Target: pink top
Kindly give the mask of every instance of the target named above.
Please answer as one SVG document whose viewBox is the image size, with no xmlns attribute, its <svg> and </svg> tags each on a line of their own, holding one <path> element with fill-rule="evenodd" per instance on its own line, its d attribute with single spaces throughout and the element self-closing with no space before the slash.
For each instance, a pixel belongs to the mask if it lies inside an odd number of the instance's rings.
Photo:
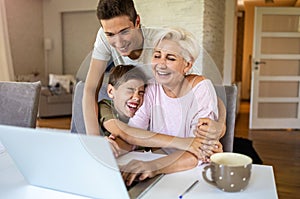
<svg viewBox="0 0 300 199">
<path fill-rule="evenodd" d="M 217 97 L 213 85 L 210 80 L 206 79 L 200 82 L 189 92 L 185 96 L 178 98 L 171 98 L 166 95 L 161 85 L 154 83 L 147 86 L 144 98 L 144 103 L 135 114 L 135 116 L 129 120 L 129 125 L 132 126 L 144 129 L 148 129 L 155 132 L 170 135 L 181 137 L 194 137 L 193 131 L 199 121 L 197 119 L 207 117 L 217 121 L 218 117 Z"/>
</svg>

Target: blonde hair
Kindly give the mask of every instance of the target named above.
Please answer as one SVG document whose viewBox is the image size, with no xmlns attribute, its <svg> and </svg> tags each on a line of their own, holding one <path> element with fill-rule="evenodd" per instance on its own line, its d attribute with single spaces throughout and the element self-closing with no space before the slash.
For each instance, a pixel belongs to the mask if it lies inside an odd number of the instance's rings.
<svg viewBox="0 0 300 199">
<path fill-rule="evenodd" d="M 190 62 L 190 61 L 194 62 L 197 58 L 200 52 L 200 47 L 198 41 L 192 33 L 182 28 L 176 27 L 170 27 L 168 28 L 162 29 L 156 36 L 154 40 L 154 44 L 155 48 L 162 40 L 168 40 L 176 42 L 180 47 L 182 50 L 181 56 L 187 61 Z"/>
</svg>

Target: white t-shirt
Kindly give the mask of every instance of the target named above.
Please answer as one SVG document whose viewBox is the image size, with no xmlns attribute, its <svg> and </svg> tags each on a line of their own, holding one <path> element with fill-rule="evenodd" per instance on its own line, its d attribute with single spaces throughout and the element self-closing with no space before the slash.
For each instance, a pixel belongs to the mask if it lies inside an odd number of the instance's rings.
<svg viewBox="0 0 300 199">
<path fill-rule="evenodd" d="M 151 65 L 150 65 L 153 52 L 153 48 L 154 44 L 153 44 L 155 36 L 160 30 L 160 28 L 147 28 L 142 26 L 140 30 L 142 31 L 143 37 L 144 38 L 143 49 L 141 56 L 137 59 L 134 60 L 129 58 L 128 56 L 123 56 L 113 47 L 109 44 L 105 34 L 102 28 L 100 28 L 97 34 L 96 40 L 94 44 L 94 48 L 92 56 L 95 59 L 108 61 L 111 60 L 113 61 L 115 65 L 124 64 L 130 64 L 141 67 L 139 66 L 147 67 L 147 75 L 151 75 L 152 77 L 151 69 Z"/>
</svg>

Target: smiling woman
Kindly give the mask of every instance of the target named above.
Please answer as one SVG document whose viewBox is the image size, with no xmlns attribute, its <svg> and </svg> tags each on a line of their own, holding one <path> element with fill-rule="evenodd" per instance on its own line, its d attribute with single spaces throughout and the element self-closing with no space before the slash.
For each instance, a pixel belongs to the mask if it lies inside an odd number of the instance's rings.
<svg viewBox="0 0 300 199">
<path fill-rule="evenodd" d="M 14 70 L 13 70 L 11 54 L 9 42 L 8 32 L 7 28 L 6 11 L 5 6 L 5 2 L 4 0 L 0 0 L 0 72 L 1 70 L 0 77 L 0 81 L 10 81 L 14 79 Z"/>
</svg>

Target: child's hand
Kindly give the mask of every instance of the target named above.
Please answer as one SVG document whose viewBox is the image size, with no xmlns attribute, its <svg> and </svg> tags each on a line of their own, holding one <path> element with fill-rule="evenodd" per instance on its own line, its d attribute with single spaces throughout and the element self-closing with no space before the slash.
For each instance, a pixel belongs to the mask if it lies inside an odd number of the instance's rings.
<svg viewBox="0 0 300 199">
<path fill-rule="evenodd" d="M 215 153 L 219 153 L 223 152 L 223 147 L 221 143 L 219 142 L 216 143 L 218 144 L 215 144 L 213 152 Z"/>
<path fill-rule="evenodd" d="M 203 159 L 207 156 L 209 156 L 213 154 L 214 144 L 218 143 L 213 141 L 208 141 L 204 139 L 197 137 L 189 137 L 187 138 L 180 138 L 179 142 L 178 149 L 187 151 L 195 155 L 197 158 L 202 160 Z"/>
</svg>

